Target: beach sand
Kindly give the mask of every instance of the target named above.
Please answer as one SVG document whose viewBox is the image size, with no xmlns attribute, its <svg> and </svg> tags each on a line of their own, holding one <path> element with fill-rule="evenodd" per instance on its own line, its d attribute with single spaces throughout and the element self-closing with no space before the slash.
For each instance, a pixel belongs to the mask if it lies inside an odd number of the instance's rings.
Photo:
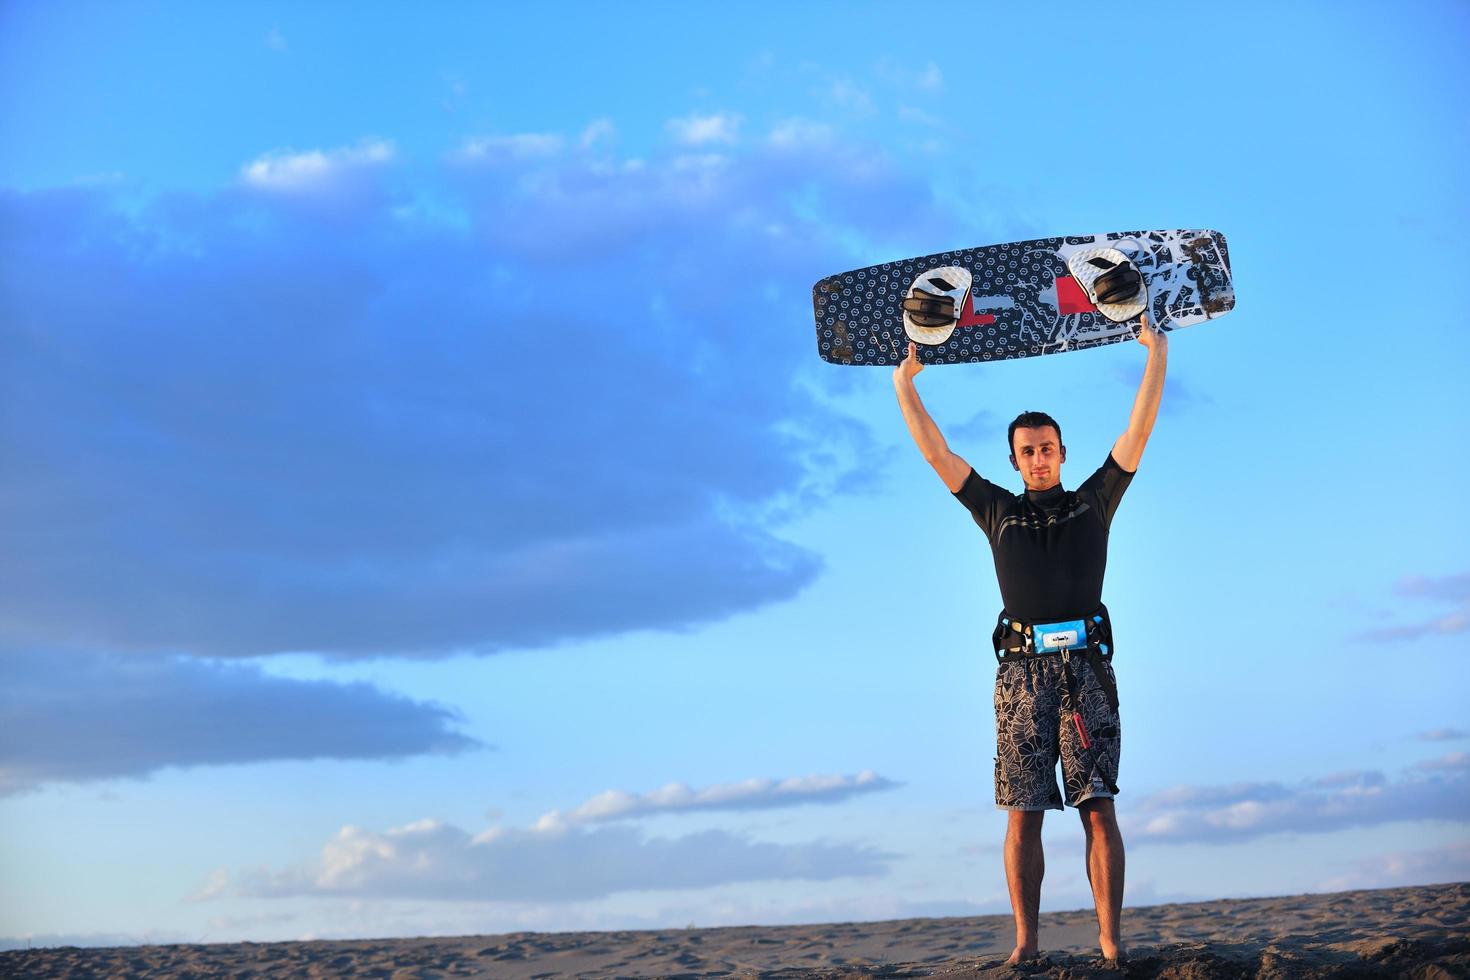
<svg viewBox="0 0 1470 980">
<path fill-rule="evenodd" d="M 478 978 L 627 977 L 897 978 L 918 977 L 1177 978 L 1470 977 L 1470 883 L 1125 908 L 1124 941 L 1131 951 L 1125 963 L 1109 964 L 1097 957 L 1095 918 L 1091 909 L 1041 915 L 1042 959 L 1015 970 L 1002 965 L 1014 941 L 1010 915 L 858 923 L 570 933 L 519 933 L 496 936 L 19 950 L 0 952 L 0 976 L 33 978 L 278 977 Z"/>
</svg>

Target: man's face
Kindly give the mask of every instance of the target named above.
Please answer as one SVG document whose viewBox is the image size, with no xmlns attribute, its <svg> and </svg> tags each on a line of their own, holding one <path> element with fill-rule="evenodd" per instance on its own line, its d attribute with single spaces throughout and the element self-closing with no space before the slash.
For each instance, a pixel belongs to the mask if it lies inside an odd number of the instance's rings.
<svg viewBox="0 0 1470 980">
<path fill-rule="evenodd" d="M 1052 426 L 1036 427 L 1019 427 L 1014 432 L 1012 463 L 1021 474 L 1027 489 L 1040 491 L 1048 489 L 1060 483 L 1060 468 L 1065 459 L 1065 448 L 1060 444 L 1058 431 Z"/>
</svg>

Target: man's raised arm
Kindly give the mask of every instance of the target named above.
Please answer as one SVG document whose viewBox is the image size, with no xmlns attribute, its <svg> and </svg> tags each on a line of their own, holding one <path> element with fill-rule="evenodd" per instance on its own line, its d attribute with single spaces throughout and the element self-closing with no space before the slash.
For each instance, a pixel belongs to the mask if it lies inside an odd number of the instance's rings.
<svg viewBox="0 0 1470 980">
<path fill-rule="evenodd" d="M 910 341 L 907 356 L 894 371 L 893 380 L 901 410 L 912 437 L 926 459 L 935 470 L 951 492 L 958 492 L 968 477 L 971 467 L 966 461 L 951 451 L 937 426 L 927 412 L 918 395 L 913 379 L 925 366 L 918 360 L 915 343 Z"/>
<path fill-rule="evenodd" d="M 1116 440 L 1111 455 L 1125 471 L 1132 472 L 1136 471 L 1156 418 L 1164 385 L 1167 357 L 1167 334 L 1153 327 L 1143 314 L 1138 339 L 1148 350 L 1148 356 L 1142 380 L 1134 402 L 1126 431 Z"/>
</svg>

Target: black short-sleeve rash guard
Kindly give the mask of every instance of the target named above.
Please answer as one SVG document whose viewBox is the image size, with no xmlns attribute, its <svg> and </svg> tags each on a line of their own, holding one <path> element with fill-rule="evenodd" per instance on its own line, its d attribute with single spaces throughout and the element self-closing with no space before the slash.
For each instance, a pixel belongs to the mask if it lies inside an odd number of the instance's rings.
<svg viewBox="0 0 1470 980">
<path fill-rule="evenodd" d="M 1086 616 L 1101 605 L 1109 528 L 1115 511 L 1134 474 L 1124 470 L 1110 453 L 1102 466 L 1074 491 L 1066 491 L 1059 485 L 1043 492 L 1029 490 L 1017 495 L 980 477 L 973 468 L 956 496 L 967 508 L 990 542 L 1002 598 L 1008 615 L 1024 622 L 1045 622 Z"/>
</svg>

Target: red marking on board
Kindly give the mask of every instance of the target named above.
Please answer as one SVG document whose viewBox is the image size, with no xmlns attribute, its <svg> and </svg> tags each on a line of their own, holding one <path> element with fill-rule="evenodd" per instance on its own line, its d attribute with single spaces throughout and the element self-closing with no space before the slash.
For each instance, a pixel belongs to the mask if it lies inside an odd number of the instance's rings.
<svg viewBox="0 0 1470 980">
<path fill-rule="evenodd" d="M 979 314 L 974 311 L 971 293 L 968 289 L 962 304 L 962 312 L 957 327 L 962 328 L 992 324 L 996 322 L 996 316 L 989 314 Z"/>
<path fill-rule="evenodd" d="M 1086 293 L 1078 282 L 1072 276 L 1065 276 L 1057 279 L 1056 284 L 1059 312 L 1064 315 L 1089 312 L 1097 312 L 1096 308 L 1088 299 Z"/>
</svg>

